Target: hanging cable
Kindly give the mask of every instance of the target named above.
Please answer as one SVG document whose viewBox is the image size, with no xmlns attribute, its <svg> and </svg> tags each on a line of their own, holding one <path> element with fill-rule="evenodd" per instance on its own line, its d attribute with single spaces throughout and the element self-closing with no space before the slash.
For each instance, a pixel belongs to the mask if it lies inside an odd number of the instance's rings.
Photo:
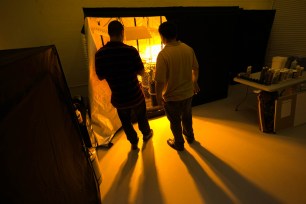
<svg viewBox="0 0 306 204">
<path fill-rule="evenodd" d="M 136 39 L 137 47 L 138 53 L 139 51 L 139 44 L 138 39 Z M 134 16 L 134 23 L 135 27 L 137 27 L 136 18 Z"/>
</svg>

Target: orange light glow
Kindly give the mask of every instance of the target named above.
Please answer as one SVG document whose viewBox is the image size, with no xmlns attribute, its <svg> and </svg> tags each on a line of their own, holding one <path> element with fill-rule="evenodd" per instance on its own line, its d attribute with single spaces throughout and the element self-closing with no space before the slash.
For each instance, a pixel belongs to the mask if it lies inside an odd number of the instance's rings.
<svg viewBox="0 0 306 204">
<path fill-rule="evenodd" d="M 108 33 L 108 24 L 113 20 L 118 20 L 123 24 L 124 28 L 124 43 L 131 46 L 135 47 L 137 49 L 145 67 L 145 71 L 143 75 L 138 77 L 143 92 L 145 97 L 147 110 L 151 113 L 156 112 L 162 113 L 162 107 L 158 106 L 155 89 L 155 79 L 156 59 L 163 46 L 158 30 L 160 24 L 166 21 L 166 18 L 163 16 L 155 16 L 151 17 L 134 17 L 102 18 L 89 17 L 86 22 L 86 26 L 90 32 L 88 36 L 90 40 L 89 44 L 90 50 L 93 54 L 88 58 L 93 60 L 95 51 L 99 49 L 108 43 L 110 39 Z M 94 70 L 94 59 L 89 65 L 92 66 L 92 70 Z M 92 77 L 96 77 L 94 71 L 92 76 Z M 92 85 L 95 87 L 99 85 Z M 89 80 L 92 82 L 94 80 Z"/>
<path fill-rule="evenodd" d="M 148 59 L 148 62 L 155 63 L 156 63 L 156 59 L 158 54 L 162 48 L 160 44 L 156 45 L 154 45 L 148 46 L 146 47 L 144 53 L 141 53 L 141 58 L 144 59 Z"/>
</svg>

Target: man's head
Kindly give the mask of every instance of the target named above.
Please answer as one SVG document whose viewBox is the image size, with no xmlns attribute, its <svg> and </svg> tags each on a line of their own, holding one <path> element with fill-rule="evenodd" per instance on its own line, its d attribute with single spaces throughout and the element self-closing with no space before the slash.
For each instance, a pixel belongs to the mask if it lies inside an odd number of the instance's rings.
<svg viewBox="0 0 306 204">
<path fill-rule="evenodd" d="M 163 40 L 166 40 L 168 42 L 174 40 L 176 40 L 177 34 L 177 27 L 174 23 L 167 21 L 165 22 L 164 22 L 159 26 L 159 30 L 158 30 Z"/>
<path fill-rule="evenodd" d="M 108 33 L 111 39 L 112 38 L 119 39 L 119 38 L 123 38 L 123 33 L 124 29 L 123 25 L 118 21 L 116 20 L 111 22 L 110 22 L 108 26 Z"/>
</svg>

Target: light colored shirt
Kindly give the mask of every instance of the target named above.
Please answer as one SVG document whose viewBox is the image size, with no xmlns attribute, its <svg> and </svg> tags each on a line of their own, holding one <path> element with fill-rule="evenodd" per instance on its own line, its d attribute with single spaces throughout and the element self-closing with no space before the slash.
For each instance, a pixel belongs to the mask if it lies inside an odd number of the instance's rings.
<svg viewBox="0 0 306 204">
<path fill-rule="evenodd" d="M 156 66 L 155 81 L 157 82 L 164 83 L 164 88 L 162 94 L 164 101 L 178 101 L 186 99 L 194 96 L 192 74 L 192 70 L 198 70 L 199 66 L 194 51 L 191 47 L 186 44 L 179 41 L 175 42 L 167 43 L 163 50 L 161 50 L 157 57 Z"/>
</svg>

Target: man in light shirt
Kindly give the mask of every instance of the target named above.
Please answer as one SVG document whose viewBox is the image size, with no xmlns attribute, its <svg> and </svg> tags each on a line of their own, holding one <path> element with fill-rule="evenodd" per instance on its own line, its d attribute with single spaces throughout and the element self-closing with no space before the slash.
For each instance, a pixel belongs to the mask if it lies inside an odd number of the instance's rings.
<svg viewBox="0 0 306 204">
<path fill-rule="evenodd" d="M 167 21 L 163 23 L 159 27 L 159 31 L 162 41 L 165 46 L 160 52 L 157 57 L 155 78 L 157 98 L 158 104 L 164 106 L 165 112 L 167 117 L 170 122 L 170 127 L 174 137 L 175 138 L 167 140 L 168 145 L 174 149 L 180 151 L 184 150 L 184 142 L 183 134 L 190 145 L 195 139 L 192 124 L 192 96 L 200 91 L 197 81 L 198 79 L 199 67 L 197 59 L 193 49 L 185 43 L 177 40 L 177 28 L 175 24 Z"/>
</svg>

